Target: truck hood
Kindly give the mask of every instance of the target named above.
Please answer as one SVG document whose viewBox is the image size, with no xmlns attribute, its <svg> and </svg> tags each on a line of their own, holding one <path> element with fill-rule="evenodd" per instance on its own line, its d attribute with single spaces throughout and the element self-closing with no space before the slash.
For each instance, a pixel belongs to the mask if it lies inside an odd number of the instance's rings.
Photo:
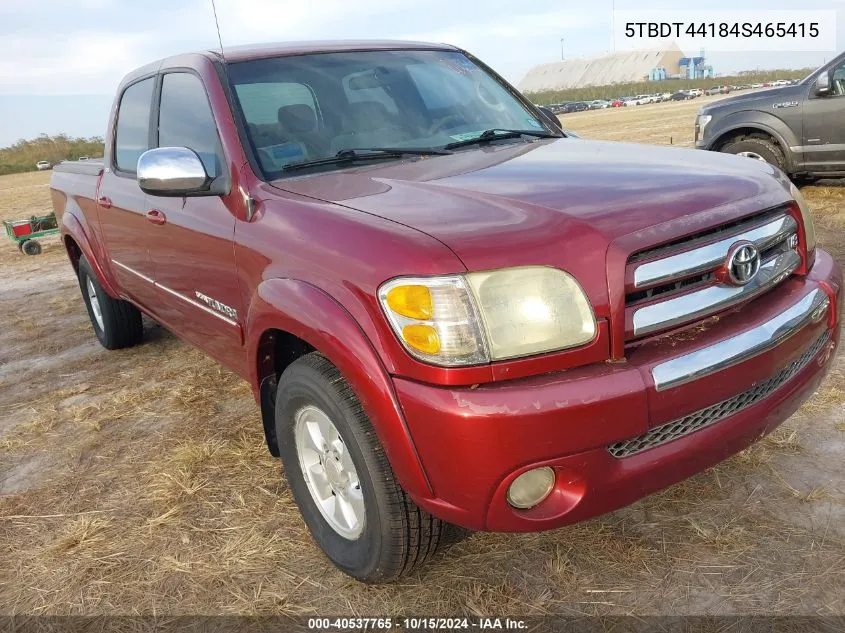
<svg viewBox="0 0 845 633">
<path fill-rule="evenodd" d="M 735 203 L 746 200 L 741 212 L 781 203 L 789 198 L 780 175 L 769 165 L 748 158 L 677 148 L 564 138 L 503 144 L 457 151 L 452 155 L 370 165 L 274 181 L 273 186 L 298 194 L 335 203 L 406 225 L 426 233 L 450 247 L 470 270 L 529 264 L 562 266 L 573 250 L 598 254 L 602 271 L 608 244 L 621 237 L 648 229 L 648 240 L 670 239 L 689 216 L 709 210 L 722 209 L 719 221 L 725 221 L 725 208 L 736 217 L 739 210 Z"/>
<path fill-rule="evenodd" d="M 783 86 L 727 97 L 719 100 L 701 108 L 701 112 L 709 113 L 715 110 L 726 109 L 758 109 L 762 107 L 770 110 L 773 103 L 794 100 L 801 100 L 807 87 L 797 84 L 789 86 Z"/>
</svg>

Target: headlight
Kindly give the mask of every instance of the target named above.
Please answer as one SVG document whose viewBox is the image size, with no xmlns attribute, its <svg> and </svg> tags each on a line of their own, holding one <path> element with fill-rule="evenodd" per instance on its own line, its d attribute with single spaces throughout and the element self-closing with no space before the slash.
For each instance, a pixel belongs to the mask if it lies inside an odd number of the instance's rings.
<svg viewBox="0 0 845 633">
<path fill-rule="evenodd" d="M 569 348 L 588 343 L 596 334 L 595 318 L 587 297 L 575 279 L 566 272 L 549 267 L 533 266 L 431 278 L 398 278 L 385 283 L 379 289 L 379 300 L 395 333 L 409 353 L 424 361 L 447 366 L 471 365 Z"/>
<path fill-rule="evenodd" d="M 712 120 L 712 115 L 699 114 L 696 115 L 695 124 L 697 134 L 703 136 L 705 127 Z"/>
<path fill-rule="evenodd" d="M 809 207 L 801 191 L 792 183 L 790 183 L 790 192 L 800 209 L 804 226 L 807 253 L 812 252 L 816 246 L 816 238 L 813 220 Z"/>
</svg>

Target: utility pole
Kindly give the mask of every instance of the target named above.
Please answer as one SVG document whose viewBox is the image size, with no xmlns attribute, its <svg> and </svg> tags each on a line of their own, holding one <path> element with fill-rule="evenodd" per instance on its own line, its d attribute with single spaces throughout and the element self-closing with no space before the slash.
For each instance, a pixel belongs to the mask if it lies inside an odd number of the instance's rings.
<svg viewBox="0 0 845 633">
<path fill-rule="evenodd" d="M 616 50 L 615 39 L 615 0 L 612 0 L 612 47 L 614 54 Z"/>
<path fill-rule="evenodd" d="M 564 38 L 562 38 L 560 39 L 561 47 L 561 61 L 565 60 L 564 59 Z"/>
</svg>

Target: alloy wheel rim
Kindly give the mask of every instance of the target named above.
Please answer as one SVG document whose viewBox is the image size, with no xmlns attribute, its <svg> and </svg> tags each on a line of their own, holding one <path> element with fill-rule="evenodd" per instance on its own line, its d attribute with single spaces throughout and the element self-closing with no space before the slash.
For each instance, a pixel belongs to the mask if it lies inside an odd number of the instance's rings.
<svg viewBox="0 0 845 633">
<path fill-rule="evenodd" d="M 86 282 L 87 292 L 89 301 L 95 321 L 100 330 L 104 330 L 104 323 L 101 308 L 96 289 L 91 279 L 87 277 Z"/>
<path fill-rule="evenodd" d="M 347 446 L 336 427 L 327 414 L 315 406 L 302 407 L 295 415 L 295 442 L 298 459 L 309 493 L 326 522 L 340 535 L 349 540 L 356 540 L 363 532 L 366 516 L 363 493 L 358 475 Z"/>
</svg>

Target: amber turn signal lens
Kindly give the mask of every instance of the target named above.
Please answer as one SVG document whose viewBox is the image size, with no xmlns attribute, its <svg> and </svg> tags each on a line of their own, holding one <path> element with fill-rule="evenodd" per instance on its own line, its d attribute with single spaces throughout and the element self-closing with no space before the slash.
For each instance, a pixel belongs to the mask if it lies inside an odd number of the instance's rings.
<svg viewBox="0 0 845 633">
<path fill-rule="evenodd" d="M 402 334 L 406 343 L 415 349 L 428 354 L 437 354 L 440 350 L 440 341 L 438 333 L 436 329 L 430 325 L 414 324 L 403 327 Z"/>
<path fill-rule="evenodd" d="M 386 301 L 389 308 L 397 314 L 410 318 L 422 320 L 432 319 L 433 313 L 433 304 L 430 290 L 424 285 L 403 285 L 392 288 L 387 294 Z"/>
</svg>

